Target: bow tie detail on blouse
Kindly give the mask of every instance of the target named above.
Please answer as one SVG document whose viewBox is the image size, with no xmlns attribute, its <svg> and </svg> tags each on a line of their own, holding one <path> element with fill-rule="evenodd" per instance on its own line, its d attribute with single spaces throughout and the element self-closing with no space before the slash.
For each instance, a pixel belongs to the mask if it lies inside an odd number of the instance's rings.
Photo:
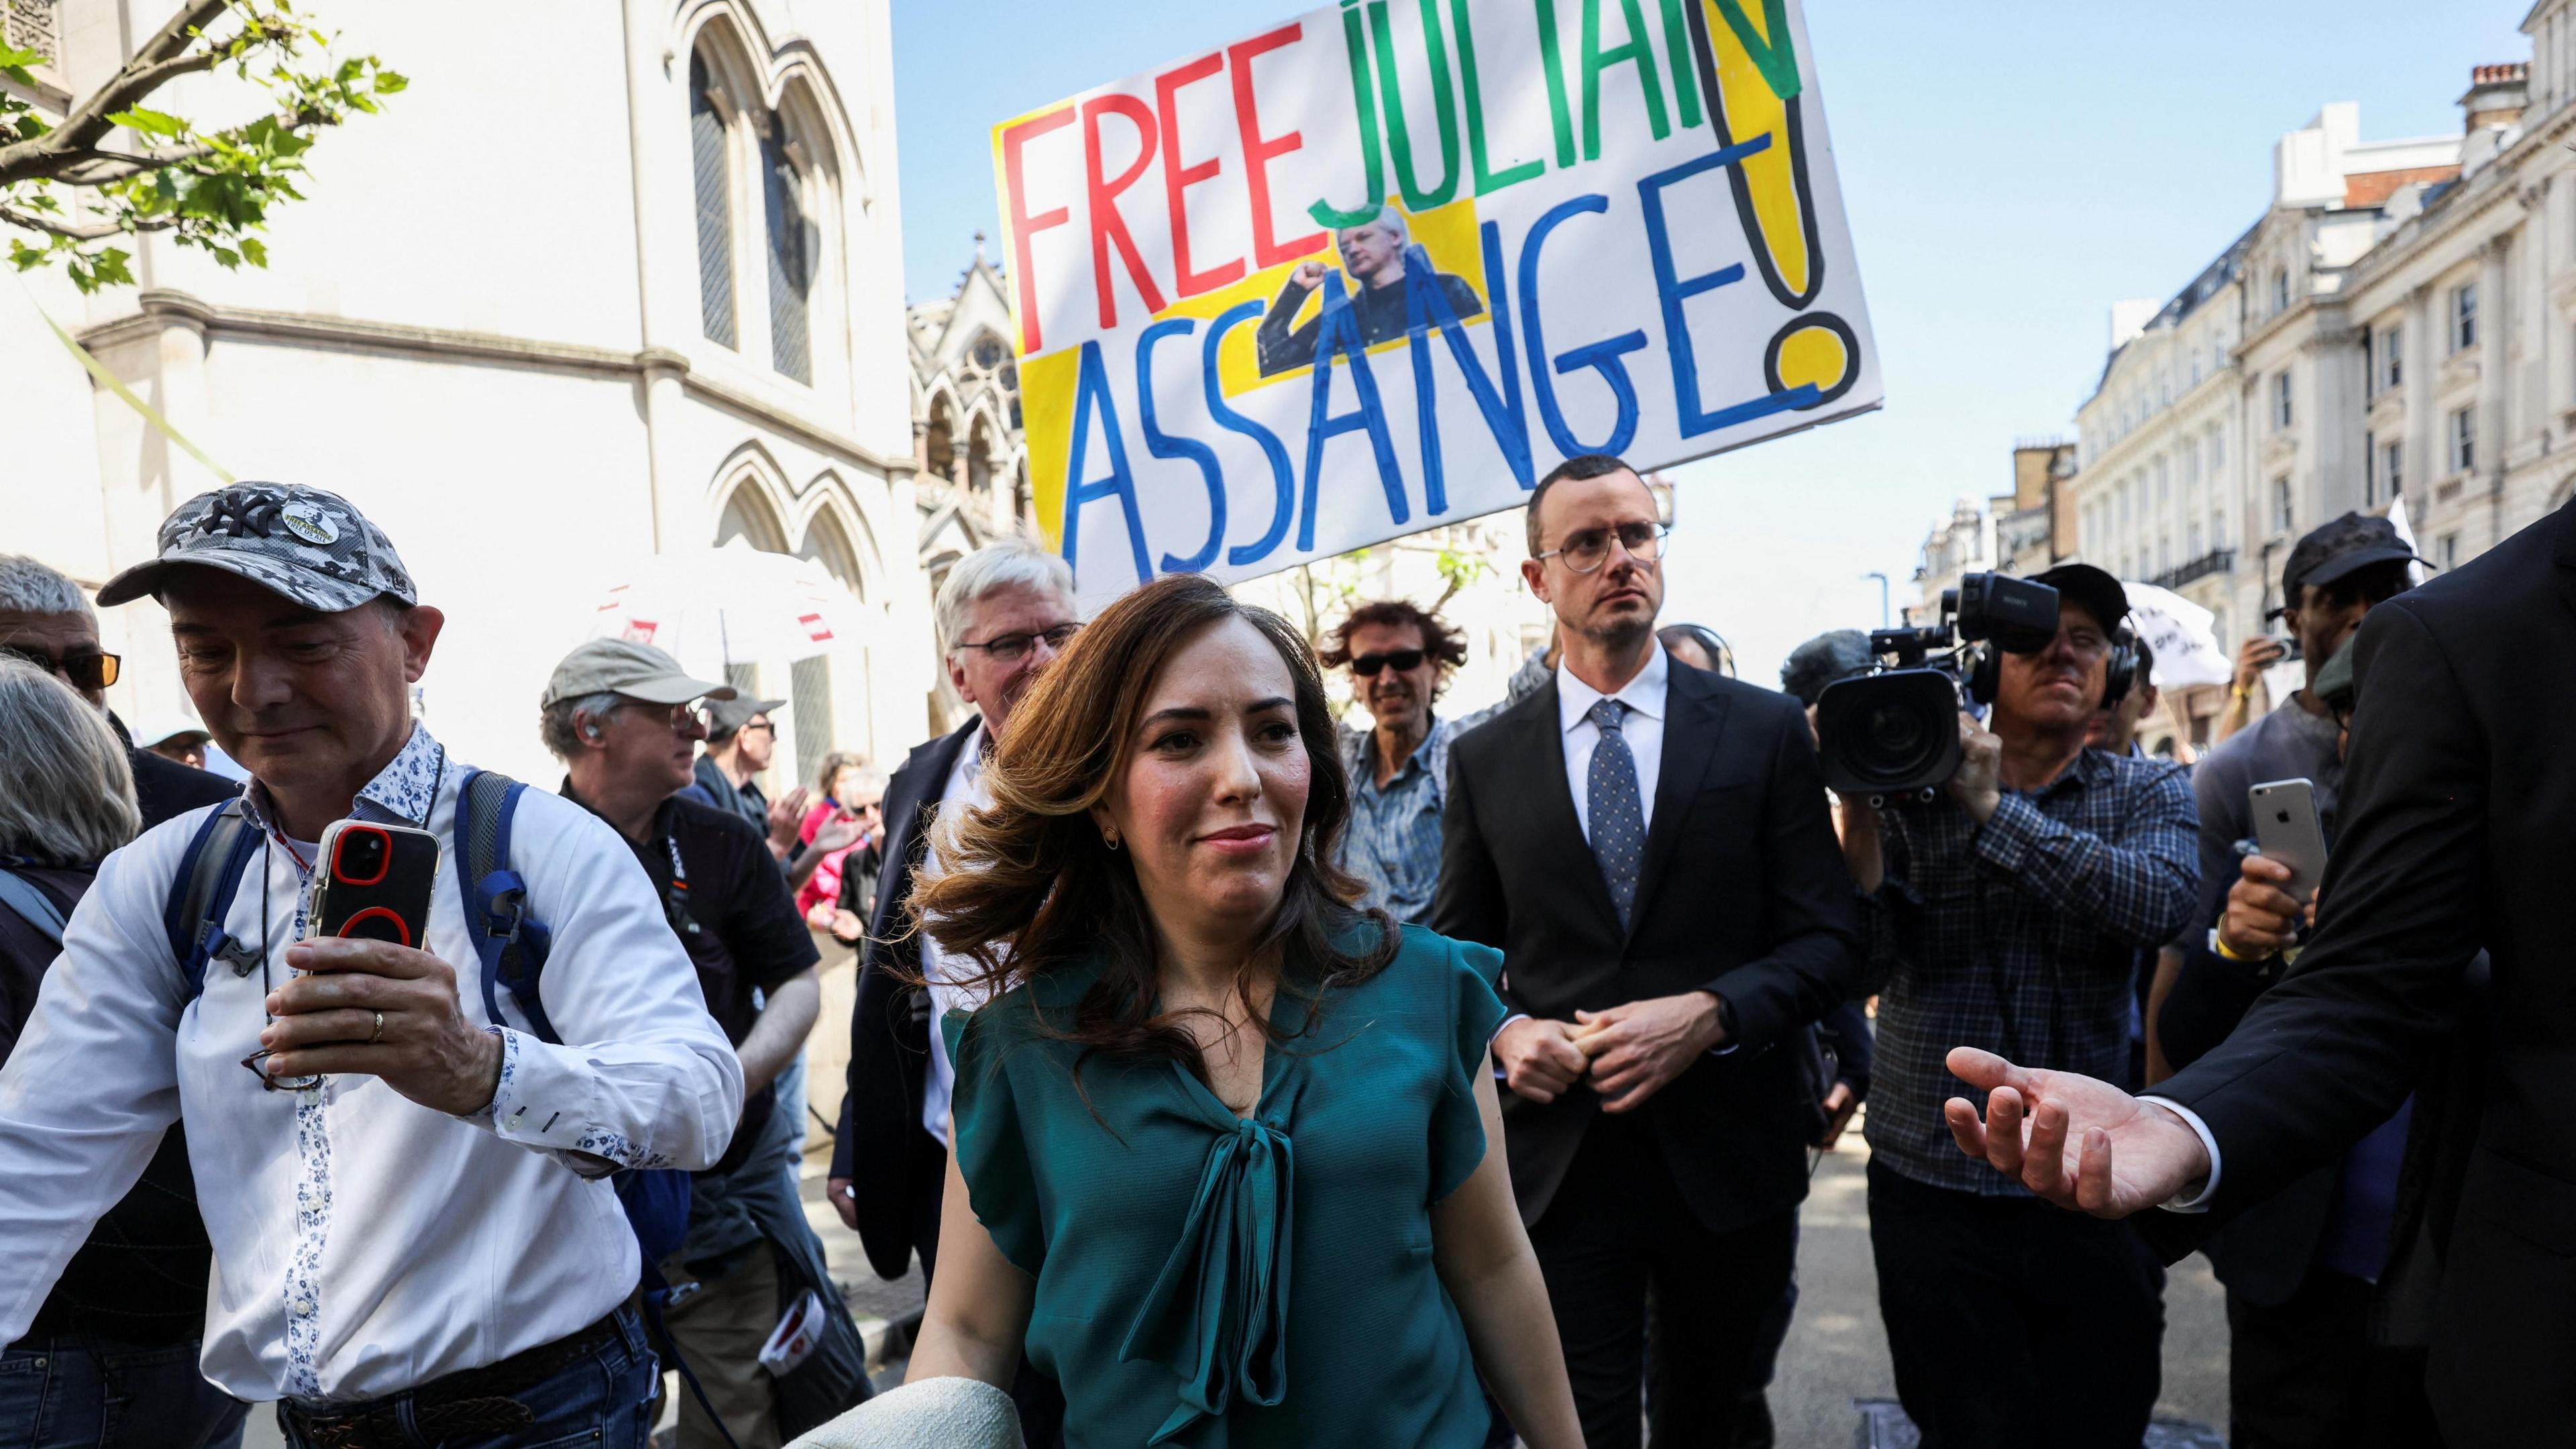
<svg viewBox="0 0 2576 1449">
<path fill-rule="evenodd" d="M 1205 1419 L 1222 1419 L 1237 1390 L 1252 1404 L 1274 1408 L 1286 1392 L 1288 1297 L 1293 1159 L 1291 1142 L 1276 1116 L 1268 1122 L 1245 1118 L 1212 1142 L 1184 1230 L 1126 1335 L 1121 1360 L 1160 1362 L 1180 1380 L 1180 1402 L 1148 1443 L 1169 1443 Z"/>
</svg>

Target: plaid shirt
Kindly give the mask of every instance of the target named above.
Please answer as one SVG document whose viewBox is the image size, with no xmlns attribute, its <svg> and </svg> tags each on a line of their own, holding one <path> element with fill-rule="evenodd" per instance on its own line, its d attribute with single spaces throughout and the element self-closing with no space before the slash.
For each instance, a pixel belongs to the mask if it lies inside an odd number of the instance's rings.
<svg viewBox="0 0 2576 1449">
<path fill-rule="evenodd" d="M 1984 1102 L 1943 1065 L 1948 1050 L 1964 1044 L 1999 1053 L 2022 1065 L 2070 1070 L 2117 1083 L 2127 1071 L 2132 980 L 2141 953 L 2173 939 L 2192 913 L 2197 893 L 2197 811 L 2188 771 L 2170 762 L 2121 757 L 2088 747 L 2061 777 L 2037 792 L 2005 791 L 1994 817 L 1983 827 L 1948 797 L 1881 811 L 1887 880 L 1863 917 L 1871 979 L 1881 982 L 1875 1075 L 1865 1131 L 1871 1150 L 1893 1170 L 1920 1183 L 1987 1196 L 2027 1196 L 2017 1184 L 1959 1152 L 1943 1120 L 1943 1102 L 1956 1095 Z"/>
</svg>

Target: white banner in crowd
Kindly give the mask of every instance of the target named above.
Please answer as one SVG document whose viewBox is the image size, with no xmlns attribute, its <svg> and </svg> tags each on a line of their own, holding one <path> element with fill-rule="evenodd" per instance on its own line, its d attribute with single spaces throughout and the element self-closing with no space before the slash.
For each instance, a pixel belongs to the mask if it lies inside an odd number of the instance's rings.
<svg viewBox="0 0 2576 1449">
<path fill-rule="evenodd" d="M 2160 690 L 2229 683 L 2233 676 L 2233 658 L 2215 634 L 2213 612 L 2167 589 L 2150 584 L 2124 583 L 2134 631 L 2153 653 L 2153 682 Z"/>
<path fill-rule="evenodd" d="M 1086 607 L 1166 571 L 1241 578 L 1516 505 L 1564 457 L 1601 451 L 1657 468 L 1877 407 L 1882 386 L 1797 0 L 1348 0 L 1002 123 L 993 130 L 1033 498 L 1049 539 L 1073 565 Z"/>
</svg>

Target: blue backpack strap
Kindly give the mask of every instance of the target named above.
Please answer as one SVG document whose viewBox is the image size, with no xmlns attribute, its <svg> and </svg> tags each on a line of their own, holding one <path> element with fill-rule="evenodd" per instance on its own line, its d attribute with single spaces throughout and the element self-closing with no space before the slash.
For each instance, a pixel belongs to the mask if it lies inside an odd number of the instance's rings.
<svg viewBox="0 0 2576 1449">
<path fill-rule="evenodd" d="M 33 883 L 10 869 L 0 866 L 0 903 L 13 911 L 57 947 L 61 947 L 67 918 L 46 894 Z"/>
<path fill-rule="evenodd" d="M 497 989 L 505 987 L 536 1034 L 549 1044 L 562 1042 L 545 1013 L 539 988 L 550 945 L 548 930 L 529 916 L 526 881 L 509 867 L 512 824 L 525 785 L 495 771 L 472 770 L 463 777 L 454 824 L 457 878 L 467 924 L 482 965 L 482 987 L 488 1020 L 502 1023 Z"/>
<path fill-rule="evenodd" d="M 223 924 L 252 854 L 260 844 L 260 834 L 246 816 L 243 798 L 236 796 L 206 816 L 190 840 L 174 876 L 164 909 L 165 935 L 182 978 L 183 1002 L 202 994 L 206 965 L 212 959 L 226 960 L 241 975 L 260 961 L 257 953 L 228 936 Z"/>
<path fill-rule="evenodd" d="M 562 1043 L 541 1003 L 540 984 L 550 948 L 550 931 L 529 914 L 525 879 L 509 867 L 512 824 L 525 785 L 493 771 L 470 770 L 463 776 L 454 824 L 456 873 L 468 929 L 482 965 L 482 985 L 488 1020 L 501 1023 L 497 989 L 505 986 L 536 1034 L 550 1044 Z M 670 1342 L 660 1313 L 669 1288 L 658 1272 L 657 1261 L 679 1250 L 692 1208 L 690 1174 L 673 1169 L 629 1170 L 614 1173 L 614 1188 L 639 1244 L 645 1317 L 685 1381 L 729 1447 L 735 1443 L 691 1369 Z"/>
</svg>

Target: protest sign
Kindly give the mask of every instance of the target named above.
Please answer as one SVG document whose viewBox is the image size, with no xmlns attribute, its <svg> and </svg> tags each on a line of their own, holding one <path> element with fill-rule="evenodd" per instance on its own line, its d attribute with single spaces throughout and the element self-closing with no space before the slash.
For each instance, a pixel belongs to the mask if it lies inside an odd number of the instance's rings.
<svg viewBox="0 0 2576 1449">
<path fill-rule="evenodd" d="M 1001 123 L 993 132 L 1032 494 L 1048 539 L 1073 566 L 1087 607 L 1165 571 L 1243 578 L 1517 504 L 1563 458 L 1597 451 L 1660 467 L 1877 407 L 1881 384 L 1805 31 L 1796 0 L 1351 0 Z"/>
<path fill-rule="evenodd" d="M 2138 638 L 2149 647 L 2153 661 L 2153 682 L 2161 689 L 2227 684 L 2233 679 L 2234 659 L 2215 636 L 2213 612 L 2168 589 L 2149 584 L 2125 583 L 2131 625 Z"/>
</svg>

